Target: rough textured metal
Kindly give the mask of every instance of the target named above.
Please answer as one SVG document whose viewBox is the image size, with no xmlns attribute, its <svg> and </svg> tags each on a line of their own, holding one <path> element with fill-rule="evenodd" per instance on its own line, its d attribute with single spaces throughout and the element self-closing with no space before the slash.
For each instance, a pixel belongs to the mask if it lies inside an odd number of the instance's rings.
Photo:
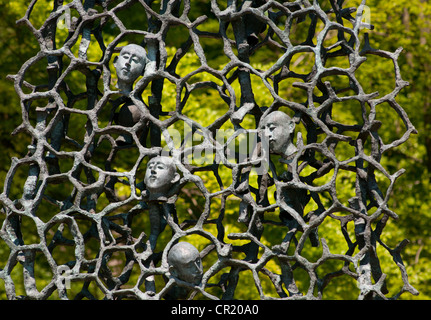
<svg viewBox="0 0 431 320">
<path fill-rule="evenodd" d="M 32 9 L 39 1 L 32 0 L 24 17 L 18 23 L 29 27 L 40 47 L 39 52 L 23 64 L 17 74 L 9 76 L 21 101 L 23 122 L 14 132 L 24 132 L 33 138 L 28 154 L 21 159 L 13 158 L 0 199 L 3 208 L 0 238 L 11 251 L 0 272 L 9 299 L 46 299 L 56 295 L 61 299 L 95 298 L 95 286 L 105 299 L 147 299 L 178 298 L 185 294 L 213 299 L 232 299 L 240 288 L 241 276 L 250 272 L 261 299 L 321 299 L 328 284 L 337 277 L 346 276 L 356 280 L 360 299 L 379 298 L 398 298 L 403 292 L 418 293 L 409 283 L 400 252 L 409 241 L 405 240 L 392 249 L 380 238 L 388 220 L 399 218 L 388 206 L 394 184 L 404 170 L 391 173 L 380 163 L 387 151 L 405 142 L 416 130 L 395 97 L 408 83 L 402 79 L 397 61 L 402 49 L 392 52 L 371 48 L 366 37 L 359 36 L 365 1 L 356 9 L 342 7 L 343 1 L 330 1 L 331 9 L 325 12 L 317 1 L 229 0 L 222 6 L 221 1 L 211 0 L 211 12 L 190 20 L 191 0 L 162 0 L 158 10 L 153 0 L 98 1 L 72 1 L 64 6 L 62 0 L 55 0 L 52 12 L 39 29 L 31 24 Z M 240 134 L 258 132 L 261 118 L 279 109 L 289 112 L 296 125 L 305 128 L 306 136 L 297 135 L 296 152 L 285 161 L 285 172 L 276 172 L 276 166 L 269 160 L 269 172 L 259 176 L 257 188 L 249 186 L 250 170 L 265 158 L 259 152 L 242 162 L 231 162 L 224 153 L 229 142 Z M 119 43 L 131 35 L 142 37 L 147 54 L 144 73 L 128 96 L 123 96 L 111 86 L 111 68 L 114 53 L 120 52 Z M 142 162 L 162 153 L 161 140 L 162 135 L 181 177 L 172 187 L 164 199 L 152 199 L 138 178 Z M 199 254 L 205 266 L 200 283 L 191 283 L 177 278 L 168 264 L 169 249 L 189 235 L 201 236 L 208 244 Z M 383 97 L 377 92 L 367 93 L 355 77 L 355 73 L 371 54 L 392 61 L 395 72 L 395 88 Z M 199 88 L 215 88 L 228 111 L 206 127 L 184 114 L 183 109 L 192 93 Z M 175 213 L 175 202 L 185 184 L 194 184 L 204 200 L 202 212 L 194 212 L 195 220 L 179 221 Z M 381 105 L 396 111 L 407 130 L 395 141 L 384 142 L 379 133 L 381 123 L 375 118 Z M 404 286 L 395 294 L 389 297 L 386 287 L 386 276 L 381 269 L 377 245 L 391 257 L 400 270 Z M 199 145 L 176 147 L 167 129 L 181 122 L 202 133 L 203 140 Z M 200 41 L 205 38 L 219 39 L 228 61 L 220 70 L 209 66 Z M 319 228 L 329 221 L 336 222 L 345 239 L 347 250 L 342 254 L 333 251 Z M 266 71 L 254 67 L 249 58 L 267 44 L 283 53 Z M 347 124 L 338 122 L 333 111 L 334 103 L 358 102 L 358 122 Z M 218 161 L 204 167 L 183 163 L 185 156 L 200 148 L 214 150 Z M 116 110 L 125 104 L 134 108 L 123 111 L 135 115 L 131 122 L 111 122 L 102 127 L 100 115 L 106 110 Z M 190 37 L 168 58 L 166 39 L 169 30 L 176 27 L 187 29 Z M 344 172 L 355 176 L 354 195 L 347 204 L 339 199 L 340 182 L 337 177 Z M 118 173 L 113 166 L 117 152 L 129 152 L 133 149 L 138 155 L 135 165 L 128 171 Z M 228 202 L 238 205 L 238 220 L 245 227 L 243 232 L 230 232 L 223 213 Z M 47 62 L 47 84 L 35 85 L 24 80 L 33 65 Z M 176 86 L 176 107 L 172 112 L 162 111 L 163 84 L 168 81 Z M 291 68 L 298 53 L 311 54 L 315 61 L 313 69 L 306 74 L 295 73 Z M 60 46 L 55 38 L 58 19 L 66 12 L 73 12 L 68 36 Z M 182 77 L 175 71 L 187 52 L 194 52 L 200 64 L 193 72 Z M 145 13 L 146 29 L 138 24 L 131 29 L 118 16 L 139 8 Z M 10 192 L 16 173 L 24 167 L 29 170 L 20 198 L 10 199 Z M 280 94 L 279 85 L 290 79 L 294 87 L 304 92 L 305 101 L 297 101 Z M 258 77 L 273 102 L 268 106 L 259 106 L 254 96 L 264 94 L 253 90 L 251 77 Z M 286 230 L 286 236 L 277 243 L 265 243 L 261 234 L 270 226 Z M 150 215 L 151 234 L 133 235 L 134 220 L 143 215 Z M 92 161 L 102 141 L 110 142 L 111 150 L 103 167 Z M 68 86 L 69 76 L 77 73 L 85 78 L 86 92 L 77 94 Z M 197 172 L 213 172 L 221 188 L 216 192 L 210 192 Z M 35 227 L 39 242 L 27 243 L 21 230 L 23 221 L 31 221 Z M 293 27 L 308 19 L 311 23 L 301 43 L 292 43 Z M 53 199 L 45 192 L 50 188 L 62 188 L 66 183 L 74 187 L 67 199 Z M 236 131 L 223 145 L 216 141 L 215 132 L 229 122 Z M 73 260 L 60 263 L 53 258 L 52 252 L 68 246 L 74 249 Z M 42 287 L 37 286 L 40 255 L 52 279 Z M 46 221 L 37 216 L 42 201 L 49 201 L 54 206 L 52 217 Z M 121 271 L 115 276 L 108 265 L 111 258 L 119 253 L 125 258 Z M 105 43 L 103 29 L 109 22 L 121 31 L 111 43 Z M 324 78 L 336 75 L 349 78 L 347 88 L 335 88 Z M 23 271 L 25 294 L 17 295 L 13 275 L 18 269 Z M 298 288 L 294 274 L 300 268 L 309 276 L 309 282 L 305 290 Z M 86 54 L 94 38 L 101 53 L 100 61 L 89 61 Z M 156 240 L 166 224 L 172 231 L 172 237 L 162 248 Z M 343 267 L 322 275 L 317 269 L 333 261 L 343 261 Z M 340 161 L 337 146 L 344 143 L 355 150 L 351 157 Z M 223 187 L 218 170 L 220 166 L 231 171 L 232 183 Z M 321 248 L 320 258 L 312 262 L 306 257 L 310 239 L 313 247 Z M 87 117 L 84 128 L 67 127 L 72 116 Z M 219 32 L 210 32 L 200 27 L 209 19 L 214 19 L 219 24 Z M 331 66 L 333 57 L 347 57 L 349 68 Z M 131 194 L 121 199 L 116 193 L 117 185 L 128 185 Z M 195 81 L 192 76 L 207 72 L 219 81 Z M 99 248 L 95 256 L 87 257 L 86 246 L 94 240 Z M 246 116 L 254 117 L 256 126 L 245 130 L 241 125 Z M 82 289 L 72 296 L 66 281 L 82 285 Z M 337 41 L 328 46 L 325 40 L 330 32 L 337 32 Z M 272 204 L 268 199 L 268 188 L 275 185 L 276 197 Z M 210 210 L 215 199 L 221 199 L 221 210 L 215 213 Z M 272 271 L 265 266 L 271 261 L 277 261 L 280 272 Z M 268 212 L 279 212 L 280 222 L 267 219 Z M 263 288 L 262 279 L 270 280 L 272 293 Z M 156 287 L 155 277 L 165 277 L 164 286 Z M 387 188 L 380 188 L 377 176 L 385 177 Z M 216 234 L 204 228 L 205 224 L 216 224 Z M 66 160 L 73 164 L 66 172 L 60 165 Z M 91 227 L 85 232 L 78 226 L 82 220 Z M 211 253 L 217 257 L 209 266 L 205 260 Z M 130 284 L 132 270 L 138 273 L 138 280 Z M 146 87 L 151 88 L 151 97 L 141 97 Z M 240 85 L 239 100 L 233 86 L 234 81 Z M 81 133 L 81 140 L 69 136 L 76 131 Z M 312 211 L 306 206 L 311 200 L 317 204 Z M 315 168 L 310 174 L 303 175 L 305 167 Z M 220 287 L 218 297 L 208 288 Z M 79 101 L 86 101 L 86 108 L 78 108 Z M 174 288 L 184 288 L 181 293 L 173 293 Z M 107 200 L 103 204 L 100 198 L 103 193 Z M 330 177 L 323 185 L 318 180 Z"/>
</svg>

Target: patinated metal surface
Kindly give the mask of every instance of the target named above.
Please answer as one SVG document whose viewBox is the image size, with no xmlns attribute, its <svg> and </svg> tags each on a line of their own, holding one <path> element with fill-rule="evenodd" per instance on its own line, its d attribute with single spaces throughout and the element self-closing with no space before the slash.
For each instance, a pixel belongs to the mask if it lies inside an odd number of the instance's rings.
<svg viewBox="0 0 431 320">
<path fill-rule="evenodd" d="M 0 275 L 9 299 L 45 299 L 56 296 L 62 299 L 94 298 L 94 285 L 105 299 L 153 299 L 194 297 L 198 295 L 213 299 L 233 299 L 241 287 L 241 276 L 251 273 L 260 299 L 322 299 L 327 284 L 342 275 L 357 281 L 359 299 L 378 298 L 398 298 L 403 292 L 418 293 L 409 283 L 401 252 L 407 240 L 390 249 L 381 238 L 388 220 L 399 218 L 388 205 L 395 182 L 405 170 L 390 172 L 380 163 L 387 151 L 405 142 L 416 130 L 395 97 L 408 83 L 402 79 L 397 61 L 402 49 L 392 52 L 371 48 L 361 28 L 372 26 L 361 23 L 366 1 L 357 8 L 343 7 L 343 1 L 329 1 L 330 9 L 323 10 L 317 1 L 299 1 L 285 2 L 269 0 L 210 2 L 199 17 L 189 18 L 192 1 L 158 1 L 147 0 L 63 2 L 55 0 L 51 13 L 39 30 L 31 22 L 32 7 L 40 3 L 32 0 L 25 15 L 18 23 L 30 28 L 40 48 L 11 79 L 20 98 L 23 122 L 15 131 L 27 133 L 32 139 L 28 154 L 20 159 L 13 157 L 0 198 L 2 204 L 0 240 L 10 249 L 9 259 L 1 265 Z M 359 68 L 373 68 L 365 62 L 373 54 L 393 63 L 395 75 L 393 91 L 383 96 L 376 92 L 366 92 L 354 75 Z M 200 88 L 215 90 L 226 107 L 226 113 L 206 126 L 182 113 L 191 95 Z M 194 212 L 195 219 L 179 221 L 174 207 L 185 184 L 193 184 L 204 200 L 202 212 Z M 383 141 L 376 116 L 380 106 L 390 107 L 397 112 L 406 129 L 397 141 Z M 228 144 L 240 134 L 260 134 L 254 150 L 245 160 L 229 161 L 226 151 Z M 405 285 L 389 297 L 386 287 L 386 276 L 380 265 L 377 246 L 392 257 Z M 202 142 L 193 146 L 175 145 L 168 130 L 181 122 L 202 135 Z M 289 115 L 282 130 L 289 138 L 282 150 L 275 145 L 282 137 L 270 138 L 267 115 L 279 110 Z M 218 70 L 208 64 L 201 41 L 206 38 L 218 39 L 221 50 L 229 61 Z M 197 257 L 193 248 L 180 250 L 176 261 L 169 258 L 170 248 L 191 235 L 202 237 L 208 244 Z M 332 106 L 352 101 L 358 102 L 358 122 L 349 124 L 338 122 Z M 251 62 L 251 57 L 267 45 L 282 52 L 268 70 L 261 70 Z M 131 35 L 141 38 L 144 51 L 133 48 L 139 58 L 125 67 L 132 53 L 114 59 L 121 51 L 119 44 Z M 168 55 L 167 33 L 176 26 L 188 31 L 189 36 L 172 57 Z M 327 243 L 321 227 L 331 221 L 344 238 L 346 245 L 344 253 Z M 195 150 L 212 150 L 214 162 L 203 167 L 187 163 L 183 160 Z M 26 74 L 36 63 L 46 63 L 47 84 L 35 85 L 26 81 Z M 117 152 L 137 154 L 135 165 L 128 171 L 116 171 L 113 165 Z M 310 72 L 301 75 L 292 71 L 298 53 L 312 55 L 315 64 Z M 181 76 L 175 71 L 187 52 L 194 54 L 201 64 L 191 73 Z M 162 103 L 164 82 L 176 85 L 176 109 L 166 112 Z M 238 221 L 245 231 L 232 233 L 224 216 L 226 205 L 237 205 Z M 19 198 L 9 197 L 15 174 L 24 167 L 29 172 Z M 304 92 L 305 100 L 297 101 L 279 93 L 285 80 Z M 71 12 L 68 37 L 59 45 L 55 38 L 58 22 Z M 262 240 L 263 231 L 268 227 L 285 229 L 285 237 L 273 244 Z M 145 23 L 131 27 L 118 17 L 140 8 Z M 43 288 L 38 285 L 38 259 L 41 255 L 52 278 Z M 132 80 L 111 84 L 113 64 L 126 74 L 137 68 Z M 28 243 L 22 230 L 23 220 L 34 223 L 39 242 Z M 157 164 L 146 170 L 147 159 L 163 155 L 160 169 L 167 185 L 157 185 Z M 211 193 L 197 172 L 213 173 L 221 188 Z M 67 246 L 74 249 L 73 260 L 60 262 L 53 258 L 52 252 Z M 67 84 L 72 74 L 79 74 L 86 84 L 86 92 L 74 92 Z M 152 232 L 136 234 L 134 220 L 148 214 Z M 108 265 L 111 257 L 121 254 L 125 259 L 120 274 L 114 275 Z M 72 185 L 70 196 L 65 199 L 52 198 L 47 190 Z M 216 132 L 227 124 L 232 124 L 235 133 L 226 141 L 217 141 Z M 102 165 L 93 161 L 100 145 L 108 140 L 110 147 Z M 105 44 L 103 28 L 111 24 L 120 31 L 114 41 Z M 310 23 L 301 43 L 293 43 L 294 26 Z M 13 274 L 22 269 L 25 293 L 17 296 Z M 38 215 L 39 206 L 47 200 L 52 206 L 52 218 L 43 220 Z M 294 274 L 299 268 L 308 275 L 309 282 L 305 289 L 298 288 Z M 335 88 L 325 78 L 337 75 L 348 78 L 346 88 Z M 100 61 L 89 61 L 86 55 L 92 42 L 101 53 Z M 156 242 L 166 225 L 173 231 L 169 242 L 162 245 Z M 223 186 L 218 171 L 220 167 L 231 172 L 232 184 Z M 86 126 L 81 128 L 67 126 L 73 116 L 86 117 Z M 322 274 L 316 269 L 334 261 L 342 261 L 333 272 Z M 252 168 L 260 168 L 257 188 L 250 186 L 249 178 Z M 345 185 L 337 178 L 343 173 L 355 175 L 355 185 Z M 320 258 L 312 262 L 306 257 L 308 248 L 321 248 Z M 351 188 L 354 196 L 346 202 L 339 199 L 340 188 Z M 346 57 L 350 67 L 342 68 L 330 63 L 334 57 Z M 257 77 L 266 88 L 264 93 L 253 89 L 251 77 Z M 97 255 L 88 257 L 85 247 L 91 242 L 98 244 Z M 218 32 L 206 31 L 204 23 L 211 19 L 219 24 Z M 193 75 L 211 74 L 217 81 L 194 81 Z M 271 105 L 258 105 L 255 96 L 270 95 Z M 129 196 L 119 197 L 116 192 L 119 184 L 130 188 Z M 69 282 L 82 284 L 82 289 L 73 296 L 68 288 Z M 242 128 L 245 116 L 255 119 L 255 128 Z M 351 157 L 340 159 L 339 148 L 352 148 Z M 210 211 L 216 198 L 221 204 L 219 212 Z M 281 161 L 285 169 L 278 173 L 273 161 Z M 190 264 L 179 271 L 175 267 L 180 260 Z M 325 39 L 337 32 L 336 41 L 328 45 Z M 279 271 L 265 267 L 271 261 L 276 261 Z M 262 278 L 270 281 L 272 289 L 262 287 Z M 156 287 L 156 277 L 163 277 L 165 285 Z M 271 186 L 275 186 L 275 199 L 267 196 Z M 376 176 L 383 177 L 388 187 L 381 187 Z M 141 173 L 146 171 L 146 184 L 155 186 L 147 190 Z M 130 282 L 132 270 L 138 274 L 138 281 Z M 277 221 L 267 217 L 269 212 L 280 215 Z M 66 160 L 72 164 L 67 171 L 61 166 Z M 90 226 L 86 231 L 79 226 L 83 220 Z M 209 224 L 216 225 L 215 229 L 204 228 Z M 239 82 L 239 93 L 232 87 Z M 142 75 L 132 87 L 134 77 Z M 77 107 L 84 100 L 86 108 Z"/>
</svg>

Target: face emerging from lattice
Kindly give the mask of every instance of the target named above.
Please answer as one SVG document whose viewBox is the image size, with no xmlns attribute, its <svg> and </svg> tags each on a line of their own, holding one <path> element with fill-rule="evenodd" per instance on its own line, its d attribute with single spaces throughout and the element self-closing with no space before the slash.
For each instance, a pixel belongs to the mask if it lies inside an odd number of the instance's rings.
<svg viewBox="0 0 431 320">
<path fill-rule="evenodd" d="M 192 284 L 198 285 L 202 281 L 203 270 L 202 263 L 199 252 L 194 246 L 186 242 L 180 242 L 172 247 L 168 255 L 168 263 L 170 267 L 170 271 L 172 275 L 179 279 Z"/>
<path fill-rule="evenodd" d="M 152 159 L 148 162 L 145 176 L 144 181 L 148 190 L 150 193 L 163 195 L 167 193 L 174 183 L 179 180 L 179 175 L 176 171 L 176 167 L 172 159 L 168 157 L 163 156 L 159 156 Z"/>
<path fill-rule="evenodd" d="M 292 154 L 296 151 L 296 147 L 292 144 L 292 138 L 295 128 L 295 123 L 288 115 L 283 112 L 279 111 L 274 111 L 265 117 L 262 121 L 260 126 L 263 137 L 268 145 L 271 153 L 273 153 L 288 156 Z"/>
<path fill-rule="evenodd" d="M 126 46 L 121 50 L 120 54 L 114 62 L 118 79 L 118 87 L 121 89 L 126 88 L 131 90 L 131 87 L 135 80 L 143 73 L 146 63 L 146 52 L 144 48 L 138 45 L 132 44 Z"/>
</svg>

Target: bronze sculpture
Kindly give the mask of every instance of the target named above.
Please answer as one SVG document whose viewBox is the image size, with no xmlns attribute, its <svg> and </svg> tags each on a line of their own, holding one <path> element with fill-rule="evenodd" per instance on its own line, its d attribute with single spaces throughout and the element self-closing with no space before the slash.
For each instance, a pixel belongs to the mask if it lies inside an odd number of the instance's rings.
<svg viewBox="0 0 431 320">
<path fill-rule="evenodd" d="M 376 243 L 384 243 L 381 235 L 384 225 L 376 232 L 371 227 L 379 221 L 398 217 L 388 207 L 392 187 L 403 171 L 388 173 L 381 163 L 384 152 L 406 141 L 416 130 L 395 97 L 407 84 L 396 72 L 396 89 L 383 97 L 366 93 L 354 75 L 364 65 L 366 55 L 376 55 L 392 61 L 396 67 L 399 54 L 371 48 L 366 38 L 359 37 L 364 2 L 358 7 L 356 18 L 351 16 L 352 10 L 331 2 L 330 12 L 338 19 L 330 19 L 317 1 L 280 2 L 271 0 L 231 1 L 226 8 L 211 0 L 212 16 L 189 17 L 191 2 L 186 0 L 181 7 L 179 1 L 163 1 L 157 13 L 145 0 L 134 3 L 147 14 L 147 24 L 128 30 L 116 15 L 133 9 L 128 0 L 115 5 L 107 1 L 72 1 L 64 7 L 81 15 L 61 48 L 53 49 L 56 21 L 63 12 L 57 0 L 41 31 L 31 28 L 43 50 L 25 63 L 17 75 L 11 76 L 22 104 L 23 122 L 16 131 L 31 135 L 28 155 L 13 159 L 0 200 L 4 217 L 0 233 L 1 241 L 11 251 L 0 273 L 8 299 L 22 298 L 16 293 L 12 270 L 22 264 L 26 298 L 47 300 L 56 290 L 60 299 L 94 297 L 88 286 L 95 282 L 105 299 L 182 297 L 197 292 L 211 299 L 234 299 L 239 280 L 246 272 L 250 274 L 259 299 L 269 298 L 262 286 L 262 277 L 269 283 L 275 296 L 281 299 L 321 299 L 325 288 L 334 277 L 343 276 L 358 281 L 359 298 L 387 298 L 385 278 L 376 255 Z M 215 141 L 216 132 L 224 127 L 234 128 L 235 134 L 262 131 L 260 143 L 269 145 L 268 171 L 251 181 L 251 173 L 261 159 L 251 156 L 245 161 L 227 161 L 228 143 Z M 225 112 L 205 127 L 186 113 L 192 96 L 201 89 L 215 91 Z M 198 255 L 193 249 L 194 266 L 177 270 L 165 242 L 197 234 L 208 242 Z M 378 105 L 387 102 L 402 119 L 407 130 L 401 139 L 383 145 L 379 136 Z M 337 222 L 345 232 L 346 225 L 356 224 L 354 236 L 344 232 L 346 251 L 335 255 L 323 234 L 317 234 L 328 220 Z M 363 122 L 352 125 L 339 123 L 332 118 L 333 104 L 360 102 Z M 193 133 L 203 132 L 203 142 L 190 145 L 174 145 L 168 129 L 181 125 L 190 127 Z M 218 68 L 209 64 L 201 41 L 202 36 L 215 40 L 230 62 Z M 49 84 L 37 87 L 24 79 L 30 66 L 46 58 Z M 356 180 L 350 187 L 355 196 L 349 205 L 340 200 L 337 176 L 341 172 L 353 173 Z M 293 57 L 297 53 L 314 55 L 315 62 L 309 74 L 303 75 L 290 71 Z M 41 291 L 36 285 L 35 256 L 44 258 L 53 278 Z M 384 246 L 400 269 L 404 285 L 395 298 L 405 292 L 418 293 L 409 283 L 405 266 L 400 262 L 402 243 L 395 250 Z M 265 46 L 274 47 L 274 63 L 265 70 L 256 67 L 251 58 Z M 192 152 L 205 149 L 217 152 L 216 160 L 204 166 L 184 161 Z M 312 20 L 306 39 L 299 46 L 290 41 L 291 26 Z M 341 75 L 349 78 L 349 85 L 341 90 L 350 94 L 340 97 L 331 82 L 324 80 L 327 75 Z M 77 94 L 67 86 L 68 74 L 77 73 L 86 77 L 84 92 Z M 281 91 L 280 86 L 288 78 L 304 95 L 304 101 L 295 101 Z M 270 106 L 258 105 L 252 77 L 267 89 Z M 166 287 L 182 283 L 187 290 L 177 295 L 155 285 L 157 276 L 168 277 Z M 69 137 L 71 116 L 83 117 L 82 139 Z M 187 74 L 178 74 L 180 63 L 187 54 L 195 56 L 197 67 Z M 121 95 L 114 107 L 122 106 L 114 124 L 104 125 L 113 97 Z M 168 37 L 170 28 L 178 25 L 187 30 L 187 38 L 179 44 Z M 34 223 L 39 240 L 34 243 L 25 243 L 24 221 Z M 345 265 L 331 274 L 321 276 L 319 267 L 334 260 L 341 260 Z M 168 112 L 163 102 L 167 81 L 174 86 L 174 105 Z M 93 38 L 99 46 L 102 58 L 96 62 L 87 60 L 87 51 Z M 12 192 L 17 171 L 27 169 L 28 177 L 20 192 Z M 345 160 L 338 160 L 336 146 L 342 142 L 351 147 L 354 155 Z M 309 238 L 322 248 L 316 261 L 307 260 Z M 121 33 L 109 43 L 104 43 L 103 32 L 109 23 Z M 117 90 L 112 90 L 110 63 L 115 52 L 121 53 L 114 63 L 118 79 Z M 330 67 L 330 57 L 348 57 L 350 68 Z M 66 277 L 83 285 L 78 293 L 71 293 L 61 282 Z M 300 290 L 295 281 L 297 269 L 308 276 L 308 287 Z M 119 42 L 132 35 L 140 39 L 143 46 L 128 45 L 119 50 Z M 119 273 L 112 272 L 114 255 L 123 255 L 125 263 Z M 375 175 L 377 171 L 386 177 L 391 188 L 380 190 Z M 324 40 L 330 31 L 338 31 L 338 42 L 328 47 Z M 67 263 L 52 254 L 73 247 Z M 217 31 L 202 31 L 208 18 L 218 25 Z M 72 189 L 63 199 L 55 199 L 51 189 L 65 191 Z M 307 135 L 293 143 L 294 132 L 299 126 Z M 114 154 L 126 153 L 121 160 L 130 165 L 114 163 Z M 30 9 L 20 23 L 31 26 Z M 56 208 L 48 213 L 40 208 L 47 203 Z M 150 139 L 138 137 L 140 131 L 152 133 Z M 136 81 L 151 63 L 151 73 Z M 277 109 L 288 108 L 295 121 Z M 41 98 L 49 101 L 45 108 L 36 105 Z M 325 23 L 315 38 L 318 19 Z M 62 59 L 70 60 L 70 67 L 60 68 Z M 364 143 L 372 143 L 371 154 L 364 151 Z M 73 55 L 73 46 L 79 41 L 78 58 Z M 218 81 L 198 79 L 208 73 Z M 221 178 L 223 170 L 230 172 L 228 182 Z M 246 128 L 246 117 L 252 118 L 253 128 Z M 166 149 L 172 158 L 158 157 Z M 208 263 L 203 274 L 199 259 Z M 205 95 L 198 95 L 199 102 L 205 106 Z M 149 158 L 142 183 L 143 163 Z M 176 213 L 176 206 L 180 201 L 183 211 Z M 70 168 L 64 168 L 62 161 L 71 162 Z M 149 97 L 140 97 L 146 89 Z M 231 219 L 232 211 L 240 217 Z M 35 125 L 29 114 L 35 114 Z M 85 108 L 77 105 L 85 100 Z M 133 277 L 133 268 L 140 270 Z"/>
</svg>

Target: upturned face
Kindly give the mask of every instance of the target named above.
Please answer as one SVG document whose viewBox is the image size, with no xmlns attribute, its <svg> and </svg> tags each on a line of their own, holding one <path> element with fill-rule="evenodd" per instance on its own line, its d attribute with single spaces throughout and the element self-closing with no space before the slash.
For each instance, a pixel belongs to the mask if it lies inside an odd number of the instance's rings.
<svg viewBox="0 0 431 320">
<path fill-rule="evenodd" d="M 144 181 L 147 187 L 150 192 L 159 193 L 167 192 L 170 188 L 177 175 L 175 165 L 165 157 L 157 157 L 152 159 L 148 162 L 145 176 Z"/>
<path fill-rule="evenodd" d="M 294 125 L 291 121 L 284 116 L 279 113 L 274 112 L 273 114 L 268 115 L 261 125 L 261 129 L 265 138 L 267 139 L 269 146 L 270 151 L 273 153 L 284 153 L 291 142 L 291 134 L 293 133 Z"/>
<path fill-rule="evenodd" d="M 145 67 L 146 61 L 146 56 L 143 48 L 137 48 L 137 46 L 128 45 L 122 49 L 115 63 L 116 72 L 119 80 L 128 83 L 133 83 L 142 73 Z"/>
</svg>

